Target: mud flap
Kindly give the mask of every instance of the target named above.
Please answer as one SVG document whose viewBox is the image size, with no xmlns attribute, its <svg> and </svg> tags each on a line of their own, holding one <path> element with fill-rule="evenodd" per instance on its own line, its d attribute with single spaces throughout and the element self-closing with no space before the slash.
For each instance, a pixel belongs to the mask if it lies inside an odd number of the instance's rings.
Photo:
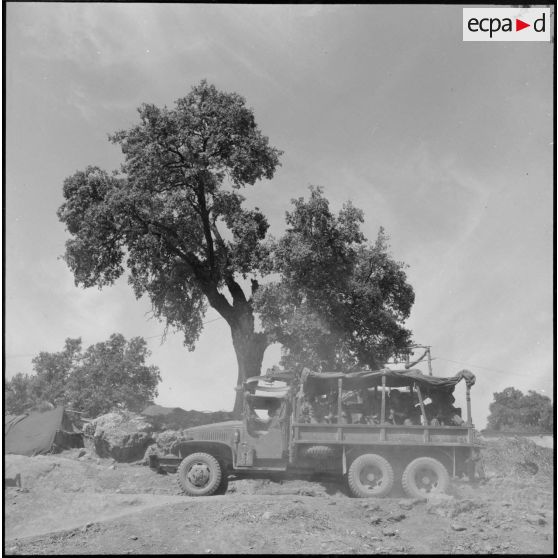
<svg viewBox="0 0 558 558">
<path fill-rule="evenodd" d="M 345 446 L 343 446 L 342 457 L 342 474 L 345 475 L 347 474 L 347 468 L 346 451 Z"/>
</svg>

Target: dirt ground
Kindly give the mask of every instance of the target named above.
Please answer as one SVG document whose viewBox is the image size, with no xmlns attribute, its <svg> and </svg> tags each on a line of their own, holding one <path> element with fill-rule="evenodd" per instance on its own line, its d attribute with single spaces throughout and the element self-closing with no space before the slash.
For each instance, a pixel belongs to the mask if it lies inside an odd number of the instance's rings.
<svg viewBox="0 0 558 558">
<path fill-rule="evenodd" d="M 314 482 L 299 480 L 231 480 L 225 496 L 193 498 L 180 495 L 174 474 L 160 475 L 139 464 L 122 464 L 88 455 L 78 458 L 77 449 L 60 455 L 32 457 L 5 456 L 5 478 L 20 474 L 21 486 L 5 487 L 4 549 L 6 554 L 125 554 L 206 553 L 247 554 L 251 553 L 326 554 L 351 553 L 384 554 L 551 554 L 554 550 L 554 537 L 552 451 L 532 457 L 538 468 L 510 465 L 511 458 L 505 452 L 511 452 L 519 465 L 525 462 L 518 449 L 533 453 L 532 446 L 519 443 L 517 447 L 490 445 L 487 454 L 488 481 L 475 486 L 454 478 L 449 495 L 425 501 L 410 500 L 396 493 L 393 498 L 359 499 L 349 497 L 343 485 L 322 478 Z M 499 463 L 506 460 L 507 468 Z"/>
</svg>

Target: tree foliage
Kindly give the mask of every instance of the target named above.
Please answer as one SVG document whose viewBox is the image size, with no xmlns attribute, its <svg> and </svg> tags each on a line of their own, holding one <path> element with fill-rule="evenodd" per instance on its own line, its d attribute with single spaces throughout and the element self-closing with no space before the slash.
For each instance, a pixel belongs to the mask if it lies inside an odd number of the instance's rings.
<svg viewBox="0 0 558 558">
<path fill-rule="evenodd" d="M 490 405 L 490 414 L 488 418 L 488 428 L 495 430 L 520 430 L 536 432 L 551 432 L 553 428 L 553 406 L 550 398 L 531 390 L 526 394 L 515 388 L 509 387 L 500 392 L 494 393 L 494 400 Z"/>
<path fill-rule="evenodd" d="M 389 252 L 388 238 L 381 228 L 375 243 L 369 245 L 360 229 L 363 218 L 362 211 L 347 202 L 336 216 L 330 210 L 328 201 L 320 188 L 311 188 L 309 199 L 299 198 L 292 201 L 294 207 L 286 216 L 287 232 L 273 245 L 268 265 L 270 272 L 278 274 L 279 280 L 263 285 L 257 295 L 257 306 L 264 328 L 287 349 L 283 357 L 283 365 L 298 368 L 305 366 L 326 370 L 348 370 L 358 367 L 379 368 L 391 355 L 404 353 L 410 344 L 411 332 L 401 325 L 409 315 L 414 299 L 414 291 L 407 282 L 403 264 L 394 260 Z"/>
<path fill-rule="evenodd" d="M 221 92 L 204 80 L 170 109 L 144 103 L 138 110 L 140 122 L 129 129 L 117 132 L 109 138 L 121 147 L 124 158 L 121 172 L 111 174 L 92 165 L 65 180 L 63 190 L 65 200 L 57 213 L 72 237 L 66 243 L 65 259 L 74 275 L 76 284 L 85 287 L 110 285 L 128 269 L 128 279 L 137 297 L 148 295 L 155 316 L 183 334 L 185 345 L 192 351 L 201 331 L 208 302 L 229 323 L 239 363 L 239 381 L 258 373 L 268 338 L 255 332 L 251 296 L 245 294 L 239 283 L 240 278 L 252 275 L 252 291 L 257 289 L 256 275 L 266 253 L 263 241 L 268 228 L 267 220 L 259 210 L 245 208 L 239 189 L 260 179 L 273 177 L 281 152 L 273 147 L 257 127 L 253 113 L 239 94 Z"/>
<path fill-rule="evenodd" d="M 33 398 L 32 389 L 33 378 L 27 374 L 18 373 L 5 383 L 4 398 L 4 413 L 18 415 L 26 411 L 32 404 Z"/>
<path fill-rule="evenodd" d="M 63 186 L 64 202 L 57 213 L 70 234 L 64 257 L 79 287 L 109 286 L 126 273 L 137 298 L 145 295 L 150 299 L 154 315 L 169 327 L 182 332 L 186 348 L 193 351 L 209 304 L 229 323 L 238 366 L 238 386 L 248 377 L 260 374 L 264 351 L 271 342 L 279 341 L 288 348 L 285 365 L 306 363 L 320 367 L 377 366 L 394 352 L 405 350 L 411 333 L 401 326 L 413 303 L 413 290 L 407 283 L 402 264 L 395 262 L 388 252 L 387 237 L 381 231 L 376 244 L 368 245 L 360 230 L 362 212 L 348 203 L 336 217 L 331 212 L 321 190 L 314 190 L 308 203 L 300 198 L 287 216 L 288 232 L 277 242 L 265 242 L 269 222 L 258 208 L 246 208 L 240 188 L 274 176 L 281 152 L 272 146 L 256 125 L 253 113 L 238 94 L 221 92 L 204 80 L 170 108 L 144 104 L 138 109 L 140 122 L 109 137 L 122 150 L 124 161 L 120 172 L 109 173 L 93 165 L 67 178 Z M 238 415 L 242 407 L 242 390 L 238 390 L 234 410 Z M 261 287 L 263 276 L 280 276 L 279 280 Z M 256 331 L 256 315 L 259 311 L 263 330 Z"/>
<path fill-rule="evenodd" d="M 17 374 L 10 380 L 6 382 L 6 410 L 13 414 L 19 414 L 43 402 L 47 402 L 53 405 L 62 404 L 93 417 L 117 408 L 139 411 L 157 396 L 157 386 L 160 380 L 158 367 L 145 364 L 149 354 L 145 340 L 139 336 L 128 341 L 120 334 L 114 334 L 106 341 L 90 346 L 83 353 L 81 339 L 66 339 L 64 350 L 54 353 L 42 352 L 33 359 L 34 375 Z"/>
</svg>

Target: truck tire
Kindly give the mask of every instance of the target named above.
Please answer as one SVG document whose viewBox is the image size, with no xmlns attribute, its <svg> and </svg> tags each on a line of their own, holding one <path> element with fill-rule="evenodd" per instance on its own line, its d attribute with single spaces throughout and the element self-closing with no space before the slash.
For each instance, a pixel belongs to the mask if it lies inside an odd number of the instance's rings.
<svg viewBox="0 0 558 558">
<path fill-rule="evenodd" d="M 229 483 L 228 475 L 224 472 L 223 472 L 221 480 L 221 482 L 218 487 L 213 494 L 216 495 L 223 495 L 227 492 Z"/>
<path fill-rule="evenodd" d="M 406 494 L 412 498 L 423 498 L 435 494 L 445 493 L 449 485 L 449 476 L 448 472 L 442 463 L 434 458 L 426 457 L 419 457 L 410 462 L 405 469 L 402 476 L 402 486 Z"/>
<path fill-rule="evenodd" d="M 315 445 L 307 448 L 301 452 L 303 456 L 314 460 L 327 460 L 333 458 L 334 454 L 334 450 L 329 446 Z"/>
<path fill-rule="evenodd" d="M 217 459 L 209 454 L 200 452 L 191 454 L 184 458 L 180 464 L 177 471 L 177 480 L 180 487 L 187 495 L 194 496 L 208 496 L 214 494 L 220 487 L 222 480 L 222 472 L 221 467 Z"/>
<path fill-rule="evenodd" d="M 381 497 L 387 495 L 392 489 L 394 482 L 394 475 L 392 467 L 388 461 L 379 455 L 373 454 L 363 454 L 355 459 L 350 466 L 348 472 L 348 484 L 351 491 L 354 496 L 362 498 L 371 497 Z"/>
</svg>

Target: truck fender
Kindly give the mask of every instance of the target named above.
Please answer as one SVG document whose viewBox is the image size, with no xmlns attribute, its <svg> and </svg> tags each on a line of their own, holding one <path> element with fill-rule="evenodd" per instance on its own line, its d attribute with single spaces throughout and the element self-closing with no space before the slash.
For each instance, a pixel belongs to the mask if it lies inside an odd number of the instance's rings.
<svg viewBox="0 0 558 558">
<path fill-rule="evenodd" d="M 185 440 L 179 443 L 177 446 L 179 457 L 183 458 L 190 454 L 199 452 L 208 453 L 229 466 L 232 466 L 233 462 L 233 451 L 230 445 L 222 442 L 216 441 Z"/>
</svg>

